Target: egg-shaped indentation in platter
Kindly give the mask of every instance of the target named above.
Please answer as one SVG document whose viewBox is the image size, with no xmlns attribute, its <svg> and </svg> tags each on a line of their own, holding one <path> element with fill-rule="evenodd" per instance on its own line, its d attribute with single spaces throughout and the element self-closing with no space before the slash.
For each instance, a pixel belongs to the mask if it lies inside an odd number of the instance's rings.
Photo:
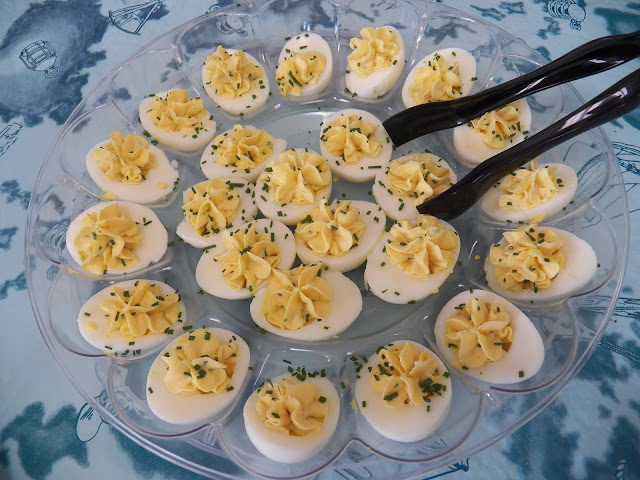
<svg viewBox="0 0 640 480">
<path fill-rule="evenodd" d="M 188 153 L 200 151 L 212 140 L 216 132 L 216 123 L 213 116 L 207 109 L 201 98 L 196 93 L 178 88 L 173 88 L 167 91 L 153 92 L 141 101 L 139 107 L 139 117 L 143 128 L 156 140 L 162 144 L 179 152 Z"/>
<path fill-rule="evenodd" d="M 359 35 L 350 39 L 349 45 L 352 50 L 347 59 L 348 64 L 345 72 L 346 84 L 346 93 L 351 96 L 369 99 L 379 98 L 391 90 L 396 84 L 402 73 L 405 62 L 405 50 L 404 41 L 399 31 L 394 26 L 386 25 L 378 27 L 366 27 L 360 30 Z"/>
<path fill-rule="evenodd" d="M 303 265 L 290 271 L 275 272 L 265 287 L 257 292 L 250 305 L 251 317 L 258 326 L 269 332 L 284 338 L 305 341 L 313 341 L 329 339 L 349 328 L 359 315 L 362 309 L 363 300 L 358 286 L 340 272 L 332 270 L 321 264 Z"/>
<path fill-rule="evenodd" d="M 506 176 L 485 194 L 480 201 L 480 207 L 485 214 L 494 219 L 504 221 L 509 220 L 513 222 L 528 222 L 542 215 L 548 218 L 566 209 L 575 195 L 578 185 L 578 178 L 574 170 L 566 164 L 551 163 L 549 164 L 532 165 L 520 168 Z"/>
<path fill-rule="evenodd" d="M 227 177 L 231 176 L 244 178 L 254 183 L 265 166 L 279 158 L 280 154 L 286 150 L 287 142 L 281 138 L 275 138 L 266 131 L 257 128 L 251 125 L 234 125 L 234 127 L 216 136 L 203 152 L 200 162 L 200 167 L 205 176 L 210 179 L 218 177 Z"/>
<path fill-rule="evenodd" d="M 409 340 L 392 342 L 378 348 L 377 352 L 372 352 L 361 370 L 361 377 L 355 381 L 355 394 L 357 407 L 369 424 L 381 435 L 397 442 L 415 442 L 426 438 L 435 432 L 445 420 L 449 411 L 453 395 L 449 373 L 440 358 L 425 346 Z M 410 390 L 409 385 L 415 385 L 417 389 Z"/>
<path fill-rule="evenodd" d="M 86 155 L 86 167 L 92 179 L 104 193 L 106 197 L 145 204 L 157 202 L 168 197 L 173 191 L 179 179 L 178 166 L 176 160 L 170 161 L 162 150 L 151 144 L 143 137 L 136 134 L 125 135 L 119 132 L 112 132 L 109 139 L 96 144 Z"/>
<path fill-rule="evenodd" d="M 287 226 L 275 220 L 259 219 L 234 229 L 221 232 L 219 239 L 203 253 L 197 265 L 195 274 L 198 285 L 206 292 L 217 297 L 233 300 L 250 298 L 260 289 L 271 274 L 271 268 L 289 269 L 296 258 L 293 234 Z M 247 262 L 239 261 L 242 255 L 247 255 Z"/>
<path fill-rule="evenodd" d="M 397 304 L 414 303 L 438 292 L 440 287 L 452 273 L 460 252 L 460 240 L 455 229 L 445 221 L 429 216 L 419 215 L 417 220 L 412 222 L 405 220 L 395 223 L 388 232 L 383 235 L 367 258 L 367 262 L 364 274 L 365 283 L 373 294 L 387 302 Z"/>
<path fill-rule="evenodd" d="M 410 108 L 419 104 L 452 100 L 468 95 L 476 78 L 476 62 L 474 57 L 465 49 L 453 47 L 455 48 L 442 48 L 427 55 L 416 64 L 407 76 L 402 89 L 402 100 L 405 107 Z"/>
<path fill-rule="evenodd" d="M 175 330 L 181 330 L 187 318 L 186 308 L 179 294 L 170 286 L 165 283 L 155 280 L 136 279 L 117 283 L 100 290 L 84 303 L 80 309 L 77 319 L 79 331 L 84 339 L 92 346 L 113 357 L 135 359 L 144 356 L 169 339 Z"/>
<path fill-rule="evenodd" d="M 531 111 L 526 99 L 522 98 L 486 113 L 479 118 L 453 129 L 453 144 L 458 155 L 463 163 L 472 167 L 523 141 L 529 133 L 531 126 Z"/>
<path fill-rule="evenodd" d="M 202 67 L 201 79 L 204 89 L 213 102 L 226 112 L 237 115 L 248 116 L 256 113 L 263 108 L 269 98 L 269 79 L 263 66 L 253 55 L 240 49 L 231 48 L 227 49 L 220 45 L 206 58 Z"/>
<path fill-rule="evenodd" d="M 493 292 L 479 289 L 473 289 L 459 293 L 447 302 L 440 312 L 435 322 L 434 333 L 438 348 L 442 356 L 463 374 L 492 384 L 511 384 L 524 381 L 534 376 L 542 366 L 545 356 L 545 348 L 540 334 L 527 315 L 514 305 Z"/>
<path fill-rule="evenodd" d="M 419 153 L 407 155 L 394 159 L 380 170 L 375 177 L 372 189 L 373 196 L 388 217 L 394 220 L 407 219 L 415 222 L 419 215 L 416 207 L 446 190 L 457 182 L 457 175 L 448 163 L 436 155 L 429 153 Z"/>
<path fill-rule="evenodd" d="M 71 221 L 66 233 L 66 246 L 71 257 L 82 271 L 96 275 L 118 275 L 139 271 L 161 260 L 167 249 L 167 231 L 155 213 L 147 207 L 130 202 L 117 201 L 115 202 L 102 202 L 87 209 Z"/>
<path fill-rule="evenodd" d="M 337 426 L 340 415 L 340 398 L 333 383 L 327 378 L 317 376 L 307 377 L 302 381 L 288 374 L 284 374 L 266 381 L 248 397 L 243 409 L 244 421 L 246 432 L 251 442 L 260 453 L 269 459 L 278 462 L 292 464 L 303 462 L 321 454 L 325 446 L 329 443 Z M 290 404 L 299 406 L 291 411 L 283 406 L 288 393 L 293 399 Z M 285 423 L 289 416 L 291 424 Z"/>
<path fill-rule="evenodd" d="M 209 327 L 188 331 L 167 345 L 152 364 L 147 377 L 147 387 L 146 400 L 152 412 L 160 419 L 171 424 L 190 425 L 206 422 L 222 412 L 235 400 L 242 391 L 250 367 L 250 350 L 244 339 L 227 329 Z"/>
<path fill-rule="evenodd" d="M 275 83 L 281 95 L 294 99 L 298 98 L 303 99 L 315 96 L 323 91 L 330 83 L 333 72 L 333 57 L 331 49 L 326 40 L 316 33 L 308 32 L 302 32 L 287 37 L 278 57 L 278 63 L 275 70 Z"/>
<path fill-rule="evenodd" d="M 190 187 L 183 192 L 183 218 L 177 227 L 176 232 L 184 241 L 197 248 L 205 248 L 209 247 L 219 240 L 218 234 L 223 230 L 236 228 L 255 219 L 257 212 L 257 206 L 254 199 L 254 185 L 244 179 L 235 177 L 223 177 L 204 181 Z"/>
<path fill-rule="evenodd" d="M 335 200 L 330 205 L 326 203 L 311 211 L 308 216 L 300 221 L 296 227 L 295 240 L 296 253 L 302 262 L 307 263 L 321 262 L 333 269 L 340 272 L 346 272 L 354 269 L 363 264 L 382 235 L 386 224 L 386 218 L 380 207 L 374 203 L 370 202 L 354 200 Z"/>
<path fill-rule="evenodd" d="M 324 120 L 320 134 L 320 149 L 322 156 L 327 159 L 334 174 L 353 182 L 364 182 L 373 179 L 379 170 L 385 166 L 391 157 L 392 147 L 389 137 L 380 120 L 372 114 L 363 110 L 348 108 L 331 114 Z"/>
<path fill-rule="evenodd" d="M 594 250 L 589 243 L 570 232 L 556 228 L 532 224 L 522 226 L 513 231 L 505 232 L 502 239 L 490 247 L 484 262 L 484 271 L 489 288 L 501 296 L 516 302 L 530 302 L 534 304 L 547 304 L 564 300 L 586 287 L 596 276 L 599 264 Z"/>
</svg>

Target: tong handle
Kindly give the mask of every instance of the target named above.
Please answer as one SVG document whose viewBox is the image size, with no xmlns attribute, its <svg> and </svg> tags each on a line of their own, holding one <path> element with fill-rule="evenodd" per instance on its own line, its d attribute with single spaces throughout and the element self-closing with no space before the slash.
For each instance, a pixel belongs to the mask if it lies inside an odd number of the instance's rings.
<svg viewBox="0 0 640 480">
<path fill-rule="evenodd" d="M 603 37 L 582 45 L 553 61 L 531 72 L 504 83 L 470 96 L 444 102 L 436 102 L 419 105 L 400 112 L 382 123 L 394 144 L 398 146 L 426 134 L 464 124 L 499 106 L 509 103 L 526 96 L 554 86 L 598 73 L 620 65 L 640 56 L 640 30 L 632 33 Z"/>
<path fill-rule="evenodd" d="M 460 215 L 474 204 L 485 192 L 506 175 L 542 153 L 575 136 L 633 111 L 640 103 L 640 69 L 624 78 L 581 107 L 555 123 L 520 143 L 492 157 L 478 165 L 460 181 L 444 192 L 417 207 L 419 213 L 432 215 L 445 220 L 450 220 Z"/>
</svg>

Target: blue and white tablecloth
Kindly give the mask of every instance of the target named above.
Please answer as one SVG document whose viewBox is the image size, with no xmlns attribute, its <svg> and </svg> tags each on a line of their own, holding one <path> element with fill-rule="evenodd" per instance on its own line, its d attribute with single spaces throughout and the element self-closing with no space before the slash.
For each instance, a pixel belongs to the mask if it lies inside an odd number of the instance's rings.
<svg viewBox="0 0 640 480">
<path fill-rule="evenodd" d="M 149 0 L 35 0 L 31 3 L 17 0 L 0 0 L 0 32 L 3 36 L 0 46 L 0 313 L 2 332 L 0 339 L 0 479 L 22 479 L 201 478 L 153 455 L 104 423 L 85 403 L 55 363 L 37 329 L 27 293 L 23 257 L 25 225 L 31 189 L 46 152 L 70 113 L 89 91 L 120 62 L 154 38 L 199 15 L 233 2 L 225 0 Z M 625 284 L 613 317 L 599 346 L 582 371 L 547 409 L 513 435 L 478 454 L 437 474 L 452 478 L 640 478 L 640 260 L 640 251 L 633 246 L 640 235 L 640 127 L 639 110 L 605 127 L 625 179 L 631 216 L 631 248 Z M 591 39 L 640 29 L 640 3 L 630 1 L 558 0 L 501 1 L 497 0 L 445 0 L 446 4 L 488 20 L 517 35 L 549 60 Z M 622 67 L 575 83 L 582 95 L 588 99 L 640 65 L 637 60 Z M 32 47 L 50 49 L 55 61 L 39 64 L 25 54 Z M 125 13 L 136 12 L 136 21 L 125 22 Z"/>
</svg>

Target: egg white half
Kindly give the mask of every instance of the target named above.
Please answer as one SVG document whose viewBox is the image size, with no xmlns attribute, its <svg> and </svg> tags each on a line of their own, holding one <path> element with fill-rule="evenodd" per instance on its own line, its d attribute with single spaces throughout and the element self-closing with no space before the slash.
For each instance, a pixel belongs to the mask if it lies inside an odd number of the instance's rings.
<svg viewBox="0 0 640 480">
<path fill-rule="evenodd" d="M 473 298 L 486 303 L 492 303 L 498 306 L 509 314 L 513 333 L 511 346 L 501 359 L 476 368 L 460 369 L 460 373 L 488 382 L 498 384 L 512 384 L 526 380 L 536 374 L 543 364 L 545 353 L 543 341 L 536 328 L 527 316 L 513 304 L 496 294 L 485 290 L 473 289 L 472 293 L 466 290 L 453 297 L 442 309 L 437 318 L 434 327 L 434 333 L 440 354 L 451 364 L 457 356 L 456 349 L 449 348 L 444 334 L 445 330 L 446 320 L 460 312 L 455 308 Z"/>
<path fill-rule="evenodd" d="M 394 34 L 396 42 L 398 46 L 398 51 L 395 56 L 392 63 L 387 70 L 374 71 L 366 77 L 360 77 L 354 70 L 345 75 L 347 89 L 358 97 L 370 99 L 378 98 L 392 89 L 396 84 L 403 70 L 405 61 L 405 48 L 402 36 L 396 28 L 388 25 L 380 27 L 388 30 Z"/>
<path fill-rule="evenodd" d="M 431 397 L 431 402 L 418 405 L 406 405 L 396 408 L 387 407 L 381 393 L 375 392 L 370 381 L 369 367 L 374 368 L 378 363 L 377 354 L 373 351 L 361 370 L 361 378 L 357 379 L 355 385 L 355 395 L 358 408 L 370 425 L 379 433 L 385 437 L 398 442 L 415 442 L 426 438 L 435 432 L 447 416 L 450 407 L 452 395 L 451 380 L 443 375 L 447 370 L 440 358 L 423 345 L 412 341 L 404 340 L 392 342 L 392 345 L 403 344 L 409 342 L 416 346 L 420 351 L 426 351 L 437 361 L 440 378 L 440 383 L 447 387 L 442 396 L 435 395 Z M 366 407 L 362 406 L 363 401 L 366 402 Z M 426 406 L 430 407 L 428 412 Z"/>
<path fill-rule="evenodd" d="M 201 78 L 204 89 L 213 102 L 226 112 L 237 115 L 242 114 L 246 116 L 254 114 L 261 110 L 267 102 L 269 94 L 269 83 L 265 68 L 255 57 L 245 51 L 246 59 L 251 63 L 262 68 L 263 74 L 261 78 L 251 80 L 251 89 L 243 94 L 230 99 L 225 98 L 215 92 L 215 90 L 211 85 L 207 73 L 206 64 L 202 68 Z M 227 51 L 230 54 L 236 53 L 239 49 L 228 48 Z"/>
<path fill-rule="evenodd" d="M 260 211 L 265 217 L 279 221 L 287 225 L 294 225 L 307 215 L 311 211 L 330 197 L 332 189 L 332 179 L 326 187 L 315 195 L 315 202 L 312 204 L 295 204 L 279 205 L 272 200 L 269 192 L 265 190 L 265 183 L 263 178 L 259 177 L 256 183 L 256 202 Z M 298 156 L 304 153 L 309 153 L 318 154 L 316 152 L 302 148 L 294 148 Z M 265 164 L 264 168 L 271 167 L 278 161 L 277 159 L 272 162 Z"/>
<path fill-rule="evenodd" d="M 519 118 L 521 129 L 515 136 L 508 140 L 503 148 L 494 148 L 483 142 L 481 133 L 476 132 L 466 124 L 453 128 L 453 141 L 455 149 L 463 162 L 469 166 L 474 166 L 523 141 L 525 138 L 524 132 L 530 131 L 531 125 L 531 112 L 526 99 L 520 99 L 514 102 L 518 107 L 520 114 Z"/>
<path fill-rule="evenodd" d="M 156 158 L 156 166 L 149 170 L 144 181 L 139 184 L 128 184 L 110 179 L 100 168 L 94 153 L 100 148 L 110 144 L 110 139 L 96 144 L 88 153 L 86 157 L 86 167 L 92 179 L 105 193 L 114 195 L 120 199 L 140 203 L 151 203 L 160 200 L 172 192 L 179 177 L 176 161 L 170 162 L 162 150 L 153 145 L 148 144 L 148 150 Z"/>
<path fill-rule="evenodd" d="M 139 115 L 140 121 L 144 129 L 155 139 L 162 144 L 181 152 L 189 153 L 201 150 L 212 140 L 216 133 L 216 124 L 211 113 L 205 109 L 199 120 L 202 122 L 203 128 L 198 132 L 193 129 L 182 132 L 164 132 L 157 127 L 149 117 L 148 113 L 153 107 L 153 97 L 146 97 L 141 102 L 139 108 Z M 166 98 L 167 92 L 159 92 L 154 95 Z"/>
<path fill-rule="evenodd" d="M 174 347 L 180 338 L 191 334 L 193 330 L 186 333 L 177 338 L 163 349 L 153 363 L 147 377 L 146 400 L 152 412 L 162 420 L 172 424 L 192 424 L 206 421 L 220 412 L 233 402 L 241 391 L 247 376 L 250 359 L 250 351 L 246 342 L 238 335 L 228 330 L 219 328 L 206 328 L 205 331 L 209 332 L 223 344 L 235 341 L 238 347 L 235 369 L 231 379 L 232 390 L 206 394 L 199 393 L 187 394 L 175 394 L 168 391 L 163 380 L 167 370 L 167 365 L 162 359 L 163 355 Z"/>
<path fill-rule="evenodd" d="M 263 307 L 266 290 L 266 286 L 257 293 L 251 303 L 250 308 L 251 317 L 258 326 L 276 335 L 286 338 L 307 341 L 312 341 L 329 339 L 347 329 L 356 319 L 362 309 L 362 298 L 358 286 L 352 281 L 341 273 L 333 270 L 324 270 L 321 277 L 329 284 L 332 290 L 332 297 L 329 303 L 329 312 L 327 316 L 297 330 L 284 330 L 276 327 L 269 322 L 263 312 Z"/>
<path fill-rule="evenodd" d="M 113 287 L 119 287 L 126 291 L 133 289 L 138 279 L 121 282 L 109 286 L 96 293 L 84 303 L 79 312 L 77 320 L 79 330 L 84 339 L 94 347 L 110 355 L 114 355 L 120 358 L 137 358 L 144 355 L 150 350 L 169 339 L 170 335 L 163 333 L 149 333 L 134 340 L 135 344 L 130 344 L 129 336 L 122 335 L 119 330 L 107 331 L 111 320 L 105 317 L 105 312 L 101 309 L 100 304 L 103 300 L 110 300 Z M 166 296 L 175 293 L 175 289 L 165 283 L 154 280 L 148 280 L 150 284 L 154 284 L 158 286 L 162 295 Z M 178 304 L 182 314 L 175 324 L 181 327 L 182 323 L 187 317 L 185 305 L 180 300 Z"/>
<path fill-rule="evenodd" d="M 130 268 L 114 271 L 107 271 L 107 275 L 118 275 L 135 272 L 144 269 L 152 263 L 158 262 L 164 255 L 167 249 L 168 237 L 167 231 L 155 213 L 145 206 L 130 202 L 119 201 L 117 202 L 103 202 L 89 208 L 76 217 L 70 224 L 66 234 L 66 245 L 70 255 L 80 268 L 81 258 L 74 244 L 74 240 L 82 228 L 82 220 L 86 214 L 98 211 L 114 203 L 118 203 L 121 210 L 132 220 L 138 223 L 142 227 L 143 237 L 141 246 L 132 250 L 138 258 L 138 263 Z"/>
<path fill-rule="evenodd" d="M 392 153 L 392 144 L 387 133 L 379 119 L 373 115 L 363 110 L 357 109 L 344 109 L 330 115 L 323 123 L 323 129 L 320 133 L 320 149 L 322 156 L 326 158 L 329 162 L 330 167 L 333 173 L 352 182 L 365 182 L 373 179 L 382 167 L 388 163 Z M 377 126 L 373 136 L 380 143 L 382 147 L 377 157 L 364 156 L 355 164 L 350 164 L 344 161 L 342 156 L 332 155 L 322 139 L 323 130 L 334 121 L 340 118 L 340 116 L 348 116 L 353 115 L 360 117 L 365 121 Z"/>
<path fill-rule="evenodd" d="M 467 96 L 471 90 L 476 74 L 476 59 L 467 51 L 460 48 L 446 48 L 434 51 L 423 58 L 413 67 L 406 79 L 402 91 L 402 99 L 405 107 L 408 108 L 418 105 L 416 101 L 409 93 L 409 88 L 415 80 L 418 68 L 429 67 L 429 62 L 433 60 L 436 54 L 441 55 L 446 62 L 458 62 L 459 73 L 459 77 L 462 82 L 461 91 L 461 97 Z"/>
<path fill-rule="evenodd" d="M 383 233 L 386 225 L 386 218 L 381 208 L 374 203 L 370 202 L 353 200 L 350 207 L 358 209 L 361 219 L 365 224 L 365 229 L 361 238 L 358 239 L 357 246 L 355 246 L 346 253 L 340 256 L 328 255 L 323 256 L 319 255 L 312 250 L 301 240 L 296 237 L 295 242 L 296 253 L 302 262 L 307 264 L 321 262 L 328 266 L 333 270 L 340 272 L 344 272 L 352 270 L 356 268 L 362 264 L 373 249 Z M 335 200 L 330 206 L 334 209 L 339 200 Z"/>
<path fill-rule="evenodd" d="M 377 202 L 388 217 L 394 220 L 406 219 L 415 222 L 419 214 L 415 205 L 413 196 L 402 196 L 397 194 L 390 189 L 388 176 L 389 170 L 389 165 L 385 165 L 377 174 L 374 180 L 372 188 L 372 193 Z M 436 155 L 432 154 L 427 154 L 435 160 L 437 164 L 449 169 L 451 182 L 454 185 L 457 181 L 457 176 L 448 163 Z M 393 160 L 397 161 L 403 164 L 413 159 L 414 154 L 410 154 Z M 425 201 L 435 197 L 431 197 Z"/>
<path fill-rule="evenodd" d="M 203 253 L 196 267 L 196 281 L 203 290 L 217 297 L 234 300 L 251 298 L 256 292 L 252 292 L 245 288 L 236 290 L 227 284 L 223 278 L 221 265 L 214 260 L 214 256 L 227 252 L 221 239 L 218 235 L 219 240 Z M 249 224 L 254 224 L 256 232 L 274 233 L 275 241 L 280 246 L 279 262 L 276 268 L 285 269 L 291 268 L 295 259 L 295 242 L 291 230 L 281 222 L 267 219 L 259 219 L 244 225 L 237 226 L 234 230 L 248 228 Z M 262 288 L 261 284 L 256 290 Z"/>
<path fill-rule="evenodd" d="M 522 209 L 517 206 L 508 206 L 501 208 L 498 205 L 499 199 L 505 192 L 498 187 L 489 189 L 480 202 L 481 209 L 489 216 L 495 219 L 504 221 L 509 220 L 513 222 L 527 222 L 541 215 L 548 217 L 560 211 L 572 201 L 578 186 L 578 179 L 574 170 L 566 164 L 561 164 L 553 163 L 551 164 L 540 164 L 539 168 L 549 167 L 556 168 L 555 174 L 557 178 L 562 180 L 562 185 L 558 194 L 548 201 L 538 206 L 528 209 Z"/>
<path fill-rule="evenodd" d="M 367 258 L 367 262 L 364 274 L 364 280 L 370 291 L 379 298 L 389 303 L 398 304 L 413 303 L 423 299 L 432 294 L 438 292 L 439 288 L 454 270 L 460 250 L 460 242 L 455 253 L 453 264 L 447 269 L 431 275 L 425 279 L 421 279 L 410 276 L 391 262 L 386 252 L 386 245 L 392 238 L 391 233 L 387 232 L 383 235 Z M 456 230 L 444 220 L 437 220 L 448 229 Z"/>
<path fill-rule="evenodd" d="M 490 262 L 488 254 L 484 266 L 486 278 L 489 286 L 493 291 L 506 298 L 519 301 L 534 301 L 551 302 L 565 299 L 588 285 L 595 276 L 597 271 L 597 257 L 592 247 L 585 241 L 573 234 L 564 230 L 550 227 L 538 227 L 550 230 L 556 234 L 563 243 L 561 250 L 564 257 L 564 265 L 556 277 L 552 280 L 549 288 L 538 289 L 537 294 L 531 289 L 523 289 L 518 292 L 502 287 L 495 274 L 495 266 Z M 503 237 L 498 244 L 503 245 L 507 242 Z"/>
<path fill-rule="evenodd" d="M 239 196 L 239 203 L 235 214 L 229 223 L 231 229 L 254 220 L 257 213 L 257 207 L 254 197 L 254 186 L 245 179 L 234 177 L 225 177 L 219 179 L 233 185 L 233 190 L 237 192 Z M 210 246 L 219 240 L 219 235 L 202 236 L 198 234 L 189 220 L 183 214 L 183 220 L 177 225 L 176 233 L 187 243 L 197 248 L 205 248 Z M 188 198 L 189 188 L 183 192 L 183 204 Z"/>
<path fill-rule="evenodd" d="M 215 139 L 210 142 L 205 149 L 201 157 L 200 166 L 203 173 L 209 179 L 232 176 L 244 178 L 254 183 L 266 165 L 279 158 L 279 155 L 286 150 L 287 143 L 285 139 L 274 138 L 274 143 L 271 156 L 270 155 L 250 169 L 239 169 L 235 166 L 226 166 L 221 164 L 218 160 L 219 156 L 217 148 L 213 150 Z M 260 130 L 250 125 L 243 125 L 244 128 L 255 130 Z M 222 133 L 222 135 L 231 133 L 234 129 L 230 129 Z"/>
<path fill-rule="evenodd" d="M 248 437 L 257 450 L 266 457 L 277 462 L 286 463 L 297 463 L 307 460 L 320 452 L 327 444 L 335 431 L 340 414 L 340 399 L 334 386 L 327 378 L 319 377 L 307 377 L 306 382 L 315 384 L 326 399 L 329 406 L 328 413 L 323 422 L 323 428 L 302 437 L 297 436 L 283 435 L 267 428 L 263 420 L 257 415 L 256 406 L 258 398 L 258 390 L 254 391 L 245 403 L 243 411 L 245 427 Z M 288 373 L 272 379 L 274 383 L 285 379 L 295 382 L 300 382 Z"/>
<path fill-rule="evenodd" d="M 320 35 L 309 32 L 302 32 L 296 35 L 292 35 L 290 40 L 286 42 L 281 51 L 278 60 L 278 65 L 294 53 L 300 53 L 317 52 L 323 54 L 326 59 L 326 65 L 324 70 L 320 75 L 316 84 L 311 85 L 307 84 L 301 88 L 302 94 L 299 96 L 287 95 L 287 98 L 295 99 L 313 96 L 323 91 L 329 83 L 331 79 L 333 71 L 333 61 L 331 49 L 328 44 Z"/>
</svg>

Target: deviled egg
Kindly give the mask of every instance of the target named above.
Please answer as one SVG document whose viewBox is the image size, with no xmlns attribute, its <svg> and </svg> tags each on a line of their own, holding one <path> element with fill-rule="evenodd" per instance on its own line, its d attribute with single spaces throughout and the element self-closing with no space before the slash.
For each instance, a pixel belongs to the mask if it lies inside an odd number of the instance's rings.
<svg viewBox="0 0 640 480">
<path fill-rule="evenodd" d="M 297 224 L 295 232 L 295 246 L 298 257 L 305 263 L 311 263 L 322 262 L 330 268 L 339 272 L 346 272 L 354 269 L 363 263 L 383 234 L 386 222 L 386 218 L 379 206 L 372 202 L 344 200 L 340 201 L 336 200 L 330 205 L 326 202 L 313 210 Z"/>
<path fill-rule="evenodd" d="M 200 97 L 190 98 L 186 90 L 178 89 L 172 89 L 168 91 L 152 94 L 141 102 L 139 108 L 139 116 L 141 124 L 147 133 L 160 143 L 181 152 L 191 152 L 202 150 L 214 137 L 216 130 L 216 123 L 210 113 L 206 109 Z"/>
<path fill-rule="evenodd" d="M 421 440 L 434 433 L 446 418 L 451 403 L 452 393 L 450 376 L 441 360 L 431 351 L 421 344 L 407 340 L 393 342 L 385 346 L 380 346 L 369 358 L 362 369 L 361 377 L 355 382 L 355 395 L 358 408 L 370 425 L 383 436 L 398 442 L 413 442 Z"/>
<path fill-rule="evenodd" d="M 90 150 L 86 157 L 86 167 L 91 177 L 98 187 L 108 196 L 139 203 L 151 203 L 162 199 L 171 193 L 178 181 L 177 161 L 170 162 L 162 150 L 150 144 L 141 136 L 134 134 L 129 134 L 126 138 L 119 132 L 112 132 L 109 139 L 99 143 Z"/>
<path fill-rule="evenodd" d="M 471 291 L 467 290 L 455 296 L 445 305 L 436 319 L 434 330 L 437 346 L 444 358 L 466 375 L 495 384 L 510 384 L 524 381 L 536 374 L 543 364 L 545 354 L 543 341 L 535 326 L 521 310 L 500 296 L 486 290 L 475 289 Z"/>
<path fill-rule="evenodd" d="M 179 294 L 170 286 L 160 281 L 139 279 L 125 281 L 107 287 L 93 295 L 80 309 L 77 320 L 80 333 L 88 343 L 110 355 L 123 358 L 127 357 L 134 358 L 143 355 L 149 350 L 163 343 L 176 330 L 176 324 L 180 329 L 186 318 L 186 310 Z"/>
<path fill-rule="evenodd" d="M 392 145 L 387 133 L 379 119 L 366 111 L 357 109 L 345 109 L 332 114 L 324 121 L 320 136 L 320 149 L 322 156 L 328 160 L 331 170 L 337 175 L 354 182 L 364 182 L 373 179 L 377 172 L 387 164 L 392 155 Z"/>
<path fill-rule="evenodd" d="M 302 265 L 289 271 L 275 269 L 265 288 L 257 292 L 250 306 L 250 313 L 255 323 L 260 327 L 276 335 L 286 338 L 308 341 L 329 339 L 347 329 L 357 318 L 362 308 L 362 297 L 357 285 L 341 273 L 330 269 L 320 263 L 316 264 Z"/>
<path fill-rule="evenodd" d="M 202 328 L 185 333 L 166 346 L 153 363 L 147 377 L 147 387 L 146 398 L 151 411 L 162 420 L 174 424 L 192 424 L 205 421 L 224 410 L 240 393 L 246 379 L 250 362 L 250 350 L 244 339 L 228 330 L 219 328 Z"/>
<path fill-rule="evenodd" d="M 479 118 L 453 129 L 453 139 L 455 150 L 464 162 L 470 166 L 474 166 L 524 140 L 531 127 L 531 112 L 526 99 L 520 99 L 509 104 L 486 113 Z"/>
<path fill-rule="evenodd" d="M 571 233 L 557 228 L 545 227 L 533 223 L 503 233 L 503 238 L 497 243 L 492 245 L 485 261 L 484 268 L 489 287 L 501 296 L 514 300 L 551 302 L 567 298 L 587 285 L 595 276 L 597 269 L 597 259 L 593 248 L 585 241 Z"/>
<path fill-rule="evenodd" d="M 335 431 L 340 414 L 340 399 L 334 386 L 327 378 L 306 376 L 302 381 L 288 373 L 266 381 L 246 400 L 243 411 L 246 432 L 251 442 L 260 453 L 272 460 L 283 463 L 297 463 L 307 460 L 320 452 L 327 444 Z"/>
<path fill-rule="evenodd" d="M 402 37 L 398 30 L 390 25 L 375 28 L 371 27 L 363 28 L 360 32 L 361 38 L 355 37 L 350 40 L 349 46 L 353 50 L 347 57 L 348 65 L 345 73 L 347 93 L 352 95 L 370 99 L 379 97 L 391 90 L 398 80 L 402 72 L 405 61 L 405 49 Z"/>
<path fill-rule="evenodd" d="M 231 230 L 225 230 L 218 236 L 218 240 L 203 253 L 196 267 L 196 281 L 203 290 L 217 297 L 228 299 L 244 299 L 252 297 L 265 283 L 271 276 L 275 267 L 285 270 L 291 268 L 296 257 L 293 234 L 286 225 L 276 221 L 267 219 L 259 219 Z"/>
<path fill-rule="evenodd" d="M 333 62 L 331 50 L 328 44 L 320 35 L 309 32 L 302 32 L 291 37 L 286 37 L 286 42 L 280 53 L 276 70 L 276 81 L 280 94 L 284 96 L 307 97 L 320 93 L 325 89 L 331 78 L 333 70 Z"/>
<path fill-rule="evenodd" d="M 256 201 L 259 209 L 265 217 L 277 220 L 287 225 L 294 225 L 330 196 L 332 187 L 332 180 L 331 171 L 327 159 L 315 152 L 307 149 L 298 148 L 288 150 L 283 153 L 275 160 L 266 165 L 256 183 Z"/>
<path fill-rule="evenodd" d="M 269 81 L 260 62 L 250 54 L 238 49 L 227 49 L 219 44 L 215 52 L 208 56 L 202 68 L 202 81 L 204 89 L 213 102 L 223 110 L 230 113 L 243 116 L 252 114 L 258 111 L 266 104 L 269 94 Z"/>
<path fill-rule="evenodd" d="M 183 220 L 179 223 L 176 231 L 179 237 L 191 245 L 198 248 L 205 248 L 215 243 L 218 234 L 225 229 L 232 229 L 255 219 L 257 212 L 257 206 L 254 199 L 254 185 L 243 178 L 224 177 L 201 182 L 184 191 L 182 208 L 184 216 Z"/>
<path fill-rule="evenodd" d="M 281 153 L 285 151 L 287 143 L 284 139 L 274 138 L 264 130 L 260 130 L 250 125 L 236 125 L 231 129 L 226 131 L 214 138 L 212 142 L 206 147 L 201 157 L 200 166 L 203 173 L 209 179 L 232 176 L 244 178 L 254 183 L 265 166 L 271 162 L 278 159 Z"/>
<path fill-rule="evenodd" d="M 382 236 L 367 259 L 364 275 L 365 283 L 373 294 L 387 302 L 397 304 L 414 303 L 436 292 L 452 272 L 460 252 L 460 240 L 456 231 L 450 224 L 433 216 L 419 215 L 415 221 L 401 220 L 392 225 L 391 229 Z"/>
<path fill-rule="evenodd" d="M 537 159 L 533 159 L 526 167 L 520 168 L 507 175 L 484 195 L 480 202 L 480 207 L 487 215 L 498 220 L 510 220 L 514 222 L 528 222 L 541 215 L 548 217 L 564 209 L 571 201 L 577 189 L 578 179 L 574 170 L 566 164 L 555 163 L 538 165 Z"/>
<path fill-rule="evenodd" d="M 476 78 L 476 62 L 473 56 L 466 50 L 459 48 L 445 48 L 433 52 L 421 59 L 413 68 L 405 80 L 402 91 L 402 99 L 406 108 L 427 103 L 453 100 L 468 95 Z"/>
<path fill-rule="evenodd" d="M 85 271 L 99 275 L 131 273 L 145 268 L 150 264 L 159 261 L 166 252 L 168 235 L 166 229 L 153 211 L 144 206 L 129 202 L 119 201 L 115 202 L 103 202 L 89 208 L 75 218 L 70 224 L 66 234 L 66 246 L 72 259 Z"/>
<path fill-rule="evenodd" d="M 457 177 L 448 164 L 438 156 L 424 153 L 407 155 L 393 160 L 376 175 L 373 185 L 372 192 L 374 197 L 387 216 L 395 220 L 406 219 L 413 221 L 417 218 L 419 214 L 416 207 L 446 190 L 456 183 Z"/>
</svg>

